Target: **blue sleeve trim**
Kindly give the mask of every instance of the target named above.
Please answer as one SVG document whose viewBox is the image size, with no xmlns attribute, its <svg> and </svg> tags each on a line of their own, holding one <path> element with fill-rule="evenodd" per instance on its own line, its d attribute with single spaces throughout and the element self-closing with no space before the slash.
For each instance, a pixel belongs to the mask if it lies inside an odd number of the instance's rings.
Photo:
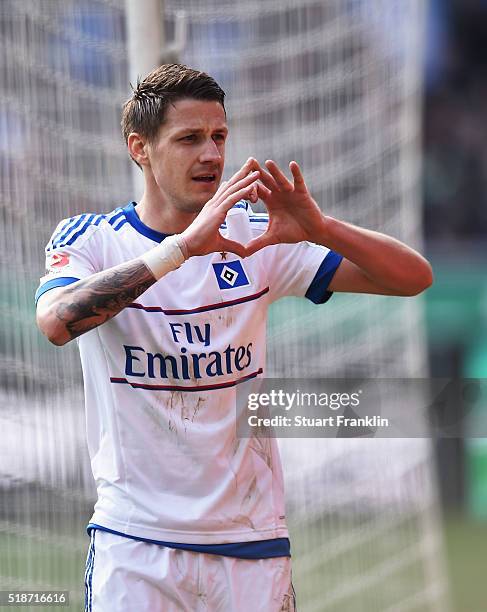
<svg viewBox="0 0 487 612">
<path fill-rule="evenodd" d="M 344 257 L 333 251 L 330 251 L 326 256 L 322 262 L 305 295 L 306 298 L 317 304 L 322 304 L 328 301 L 332 295 L 333 292 L 328 291 L 327 289 L 335 273 L 343 258 Z"/>
<path fill-rule="evenodd" d="M 290 542 L 288 538 L 278 538 L 267 540 L 221 544 L 213 544 L 203 545 L 178 543 L 155 540 L 133 536 L 116 531 L 110 529 L 97 524 L 89 523 L 87 527 L 88 534 L 97 529 L 139 541 L 150 543 L 177 549 L 214 554 L 245 559 L 258 559 L 291 556 L 290 551 Z"/>
<path fill-rule="evenodd" d="M 71 284 L 81 279 L 73 277 L 60 277 L 48 281 L 39 287 L 36 292 L 35 297 L 35 302 L 36 306 L 40 297 L 45 293 L 53 288 L 65 286 Z"/>
</svg>

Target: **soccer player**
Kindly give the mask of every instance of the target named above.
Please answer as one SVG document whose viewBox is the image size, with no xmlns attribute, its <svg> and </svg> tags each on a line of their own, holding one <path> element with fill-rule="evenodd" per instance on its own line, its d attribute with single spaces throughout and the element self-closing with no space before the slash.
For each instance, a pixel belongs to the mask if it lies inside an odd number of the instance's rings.
<svg viewBox="0 0 487 612">
<path fill-rule="evenodd" d="M 282 473 L 275 439 L 236 437 L 235 386 L 264 374 L 266 313 L 270 303 L 286 295 L 304 296 L 318 304 L 326 302 L 334 290 L 408 296 L 418 294 L 432 283 L 431 267 L 422 256 L 396 239 L 324 216 L 308 191 L 298 163 L 290 162 L 291 181 L 275 162 L 250 159 L 226 182 L 222 183 L 227 133 L 223 91 L 210 76 L 175 63 L 159 67 L 138 84 L 123 109 L 122 128 L 131 158 L 143 170 L 145 189 L 142 198 L 106 214 L 83 214 L 60 221 L 46 248 L 46 271 L 36 295 L 38 325 L 51 342 L 60 346 L 78 337 L 84 376 L 88 447 L 99 496 L 88 528 L 91 538 L 85 576 L 86 610 L 100 612 L 158 612 L 210 610 L 214 612 L 294 610 L 288 532 L 286 527 Z M 250 208 L 260 198 L 269 215 L 255 215 Z"/>
</svg>

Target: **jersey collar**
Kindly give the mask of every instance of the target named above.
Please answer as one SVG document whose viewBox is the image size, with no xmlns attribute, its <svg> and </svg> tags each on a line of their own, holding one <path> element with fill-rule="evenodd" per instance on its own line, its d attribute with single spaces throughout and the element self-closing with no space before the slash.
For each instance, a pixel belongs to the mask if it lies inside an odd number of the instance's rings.
<svg viewBox="0 0 487 612">
<path fill-rule="evenodd" d="M 136 231 L 152 240 L 160 243 L 167 237 L 170 235 L 159 232 L 149 227 L 142 222 L 139 217 L 135 209 L 137 203 L 132 201 L 123 208 L 123 211 L 127 220 L 130 224 Z"/>
</svg>

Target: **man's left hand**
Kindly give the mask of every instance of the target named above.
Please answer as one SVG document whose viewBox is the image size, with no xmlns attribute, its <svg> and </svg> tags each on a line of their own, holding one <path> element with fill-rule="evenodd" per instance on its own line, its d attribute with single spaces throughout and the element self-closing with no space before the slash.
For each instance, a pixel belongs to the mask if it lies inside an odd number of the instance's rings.
<svg viewBox="0 0 487 612">
<path fill-rule="evenodd" d="M 260 179 L 265 188 L 261 190 L 260 198 L 264 203 L 269 213 L 269 227 L 265 233 L 249 242 L 246 246 L 246 255 L 248 256 L 265 247 L 273 244 L 288 243 L 297 243 L 303 241 L 317 242 L 317 237 L 322 236 L 326 220 L 317 204 L 308 191 L 303 175 L 299 166 L 295 161 L 290 162 L 289 167 L 292 174 L 293 180 L 289 180 L 284 173 L 274 161 L 270 160 L 264 162 L 268 172 L 255 161 L 254 168 L 260 171 Z"/>
<path fill-rule="evenodd" d="M 249 256 L 268 245 L 306 241 L 324 246 L 342 255 L 343 259 L 329 284 L 329 291 L 339 291 L 409 296 L 416 295 L 432 284 L 433 279 L 431 266 L 418 252 L 396 239 L 381 233 L 357 227 L 322 214 L 317 204 L 310 195 L 298 164 L 293 160 L 289 165 L 292 175 L 292 181 L 288 179 L 275 162 L 270 160 L 265 163 L 266 169 L 262 168 L 256 160 L 252 158 L 248 162 L 252 169 L 259 171 L 259 180 L 251 193 L 253 203 L 259 197 L 267 207 L 269 214 L 269 226 L 266 232 L 245 245 L 245 255 Z"/>
</svg>

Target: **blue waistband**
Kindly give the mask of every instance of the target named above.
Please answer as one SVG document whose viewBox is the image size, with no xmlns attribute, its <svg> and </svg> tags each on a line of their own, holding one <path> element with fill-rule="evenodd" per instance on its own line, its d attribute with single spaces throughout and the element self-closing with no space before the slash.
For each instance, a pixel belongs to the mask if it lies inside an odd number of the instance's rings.
<svg viewBox="0 0 487 612">
<path fill-rule="evenodd" d="M 88 535 L 93 530 L 100 530 L 131 539 L 172 548 L 225 556 L 247 559 L 259 559 L 279 557 L 290 557 L 290 542 L 288 538 L 278 538 L 265 540 L 220 544 L 190 544 L 161 541 L 149 539 L 122 533 L 113 530 L 97 524 L 90 523 L 87 527 Z"/>
</svg>

